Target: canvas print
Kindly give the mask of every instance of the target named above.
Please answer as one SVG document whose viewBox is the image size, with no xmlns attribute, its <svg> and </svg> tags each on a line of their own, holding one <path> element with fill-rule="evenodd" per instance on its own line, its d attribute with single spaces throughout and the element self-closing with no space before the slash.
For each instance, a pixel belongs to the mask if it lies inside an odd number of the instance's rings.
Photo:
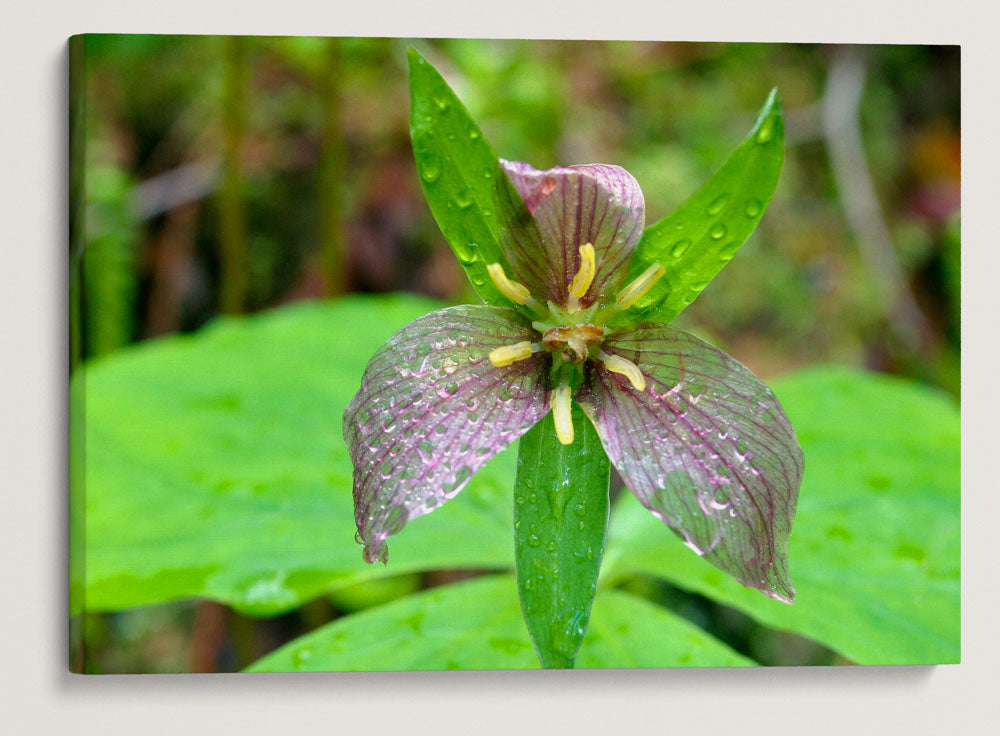
<svg viewBox="0 0 1000 736">
<path fill-rule="evenodd" d="M 446 39 L 85 35 L 70 39 L 70 670 L 82 673 L 244 672 L 715 667 L 958 663 L 960 654 L 960 113 L 958 47 Z"/>
</svg>

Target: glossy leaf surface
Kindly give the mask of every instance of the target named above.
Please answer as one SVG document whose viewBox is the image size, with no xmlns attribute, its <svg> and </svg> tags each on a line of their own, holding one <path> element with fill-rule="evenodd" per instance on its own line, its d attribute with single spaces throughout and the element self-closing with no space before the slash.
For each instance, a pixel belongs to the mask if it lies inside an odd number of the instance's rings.
<svg viewBox="0 0 1000 736">
<path fill-rule="evenodd" d="M 662 263 L 667 273 L 637 303 L 632 313 L 655 321 L 670 322 L 695 299 L 714 277 L 732 258 L 757 226 L 774 192 L 782 166 L 784 151 L 784 128 L 780 97 L 776 88 L 771 93 L 749 134 L 723 165 L 703 187 L 667 217 L 647 227 L 635 251 L 629 270 L 629 279 L 635 278 L 653 263 Z"/>
<path fill-rule="evenodd" d="M 572 445 L 562 445 L 557 438 L 551 412 L 521 439 L 514 495 L 515 560 L 519 595 L 525 620 L 543 666 L 550 668 L 571 668 L 588 623 L 605 544 L 609 509 L 608 497 L 610 466 L 598 436 L 589 420 L 574 405 L 573 418 L 576 436 Z"/>
<path fill-rule="evenodd" d="M 653 574 L 750 614 L 765 625 L 810 637 L 862 664 L 948 663 L 960 661 L 960 542 L 959 525 L 960 445 L 959 413 L 952 401 L 934 391 L 901 380 L 845 368 L 832 367 L 807 370 L 774 382 L 774 388 L 795 428 L 805 452 L 806 469 L 788 558 L 798 595 L 792 607 L 773 601 L 743 587 L 663 533 L 663 528 L 632 498 L 624 495 L 613 511 L 603 582 L 609 583 L 635 573 Z"/>
<path fill-rule="evenodd" d="M 86 365 L 84 491 L 86 507 L 85 605 L 92 610 L 106 610 L 195 596 L 213 598 L 254 614 L 271 614 L 291 609 L 335 584 L 432 568 L 512 567 L 510 487 L 515 470 L 515 452 L 504 452 L 479 471 L 462 494 L 439 513 L 415 521 L 394 538 L 394 563 L 389 567 L 364 565 L 357 544 L 351 490 L 352 465 L 341 433 L 341 418 L 370 357 L 398 328 L 442 304 L 413 296 L 351 297 L 336 302 L 301 304 L 247 318 L 219 320 L 196 334 L 154 340 Z"/>
<path fill-rule="evenodd" d="M 253 664 L 249 672 L 311 671 L 490 669 L 531 669 L 539 666 L 521 616 L 513 577 L 505 575 L 484 577 L 430 590 L 338 620 L 292 642 Z M 678 616 L 628 594 L 615 591 L 600 591 L 594 604 L 590 634 L 585 639 L 578 656 L 579 667 L 596 668 L 704 666 L 737 666 L 754 664 Z"/>
<path fill-rule="evenodd" d="M 426 199 L 435 219 L 477 293 L 488 304 L 510 307 L 510 301 L 499 292 L 485 269 L 491 263 L 507 264 L 500 245 L 495 187 L 502 186 L 514 193 L 508 206 L 512 216 L 528 217 L 527 212 L 502 169 L 496 154 L 464 106 L 440 74 L 414 48 L 408 51 L 410 70 L 411 98 L 410 130 L 416 164 Z"/>
</svg>

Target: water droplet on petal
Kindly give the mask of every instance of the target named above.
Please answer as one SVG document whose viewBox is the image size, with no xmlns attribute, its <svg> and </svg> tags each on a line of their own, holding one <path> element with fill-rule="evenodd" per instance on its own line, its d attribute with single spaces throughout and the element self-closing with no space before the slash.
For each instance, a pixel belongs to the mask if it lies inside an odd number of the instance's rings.
<svg viewBox="0 0 1000 736">
<path fill-rule="evenodd" d="M 762 202 L 759 199 L 751 198 L 746 201 L 744 211 L 747 217 L 753 218 L 759 215 L 763 208 Z"/>
<path fill-rule="evenodd" d="M 717 223 L 710 229 L 709 233 L 712 238 L 716 240 L 720 240 L 727 234 L 728 230 L 726 226 L 721 223 Z"/>
</svg>

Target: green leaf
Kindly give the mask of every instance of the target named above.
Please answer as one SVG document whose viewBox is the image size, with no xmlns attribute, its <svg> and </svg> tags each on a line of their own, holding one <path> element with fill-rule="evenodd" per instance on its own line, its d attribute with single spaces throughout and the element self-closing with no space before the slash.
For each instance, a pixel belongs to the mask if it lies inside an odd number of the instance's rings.
<svg viewBox="0 0 1000 736">
<path fill-rule="evenodd" d="M 432 515 L 416 520 L 397 536 L 389 567 L 365 565 L 355 538 L 350 460 L 342 438 L 341 419 L 344 408 L 357 389 L 365 362 L 390 335 L 412 319 L 442 305 L 423 298 L 401 295 L 375 298 L 357 296 L 333 302 L 297 304 L 252 317 L 220 319 L 197 334 L 150 341 L 86 365 L 84 486 L 86 507 L 85 608 L 107 610 L 195 596 L 217 599 L 252 614 L 267 615 L 289 610 L 335 585 L 432 568 L 512 568 L 510 486 L 515 470 L 515 455 L 509 449 L 482 469 L 463 492 Z"/>
<path fill-rule="evenodd" d="M 520 615 L 513 577 L 503 574 L 437 588 L 337 620 L 278 649 L 247 669 L 256 672 L 390 670 L 496 669 L 531 669 L 539 666 Z M 619 591 L 601 591 L 595 601 L 590 635 L 586 637 L 577 657 L 582 667 L 601 668 L 747 665 L 752 663 L 691 624 L 663 609 Z"/>
<path fill-rule="evenodd" d="M 791 538 L 790 569 L 798 594 L 794 605 L 785 605 L 745 588 L 686 549 L 627 493 L 613 510 L 603 583 L 609 584 L 627 575 L 652 574 L 741 610 L 768 626 L 808 636 L 863 664 L 910 664 L 959 662 L 960 650 L 960 538 L 959 531 L 960 433 L 958 409 L 950 399 L 915 383 L 841 367 L 827 367 L 803 371 L 773 384 L 804 448 L 806 470 Z"/>
<path fill-rule="evenodd" d="M 631 309 L 631 317 L 669 322 L 690 304 L 740 248 L 756 227 L 773 195 L 782 166 L 784 151 L 784 126 L 779 92 L 775 87 L 762 108 L 750 133 L 724 164 L 702 188 L 667 217 L 646 228 L 633 256 L 626 283 L 637 277 L 652 264 L 661 263 L 667 272 Z"/>
<path fill-rule="evenodd" d="M 571 445 L 562 445 L 556 437 L 552 412 L 521 438 L 514 495 L 515 558 L 518 587 L 524 617 L 542 665 L 547 668 L 571 668 L 587 626 L 604 550 L 608 522 L 610 465 L 594 427 L 575 403 L 572 414 L 577 437 Z"/>
<path fill-rule="evenodd" d="M 500 293 L 488 275 L 487 266 L 492 263 L 508 264 L 501 247 L 498 227 L 496 186 L 507 186 L 512 193 L 509 197 L 515 208 L 520 204 L 520 210 L 511 216 L 531 219 L 522 201 L 500 165 L 497 155 L 461 102 L 439 73 L 412 47 L 408 52 L 410 66 L 411 98 L 410 130 L 415 159 L 424 193 L 435 219 L 479 296 L 488 304 L 510 306 L 510 301 Z"/>
<path fill-rule="evenodd" d="M 589 630 L 577 657 L 576 667 L 583 668 L 703 667 L 751 666 L 757 663 L 740 655 L 707 633 L 668 610 L 636 596 L 613 589 L 601 589 L 595 601 Z"/>
</svg>

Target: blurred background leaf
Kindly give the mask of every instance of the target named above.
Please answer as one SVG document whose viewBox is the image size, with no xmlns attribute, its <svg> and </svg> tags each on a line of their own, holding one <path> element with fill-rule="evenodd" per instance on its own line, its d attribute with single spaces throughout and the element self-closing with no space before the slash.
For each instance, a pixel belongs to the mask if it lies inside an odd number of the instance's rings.
<svg viewBox="0 0 1000 736">
<path fill-rule="evenodd" d="M 350 459 L 342 438 L 341 415 L 357 388 L 367 360 L 399 327 L 441 305 L 425 298 L 402 295 L 390 297 L 357 296 L 334 303 L 306 303 L 250 319 L 221 319 L 196 336 L 155 340 L 138 349 L 90 363 L 85 370 L 86 603 L 88 610 L 102 611 L 196 596 L 220 601 L 251 615 L 274 615 L 296 607 L 338 584 L 425 569 L 510 567 L 513 563 L 510 491 L 515 459 L 508 451 L 487 465 L 449 506 L 452 513 L 430 515 L 393 539 L 391 567 L 365 565 L 355 539 Z"/>
</svg>

